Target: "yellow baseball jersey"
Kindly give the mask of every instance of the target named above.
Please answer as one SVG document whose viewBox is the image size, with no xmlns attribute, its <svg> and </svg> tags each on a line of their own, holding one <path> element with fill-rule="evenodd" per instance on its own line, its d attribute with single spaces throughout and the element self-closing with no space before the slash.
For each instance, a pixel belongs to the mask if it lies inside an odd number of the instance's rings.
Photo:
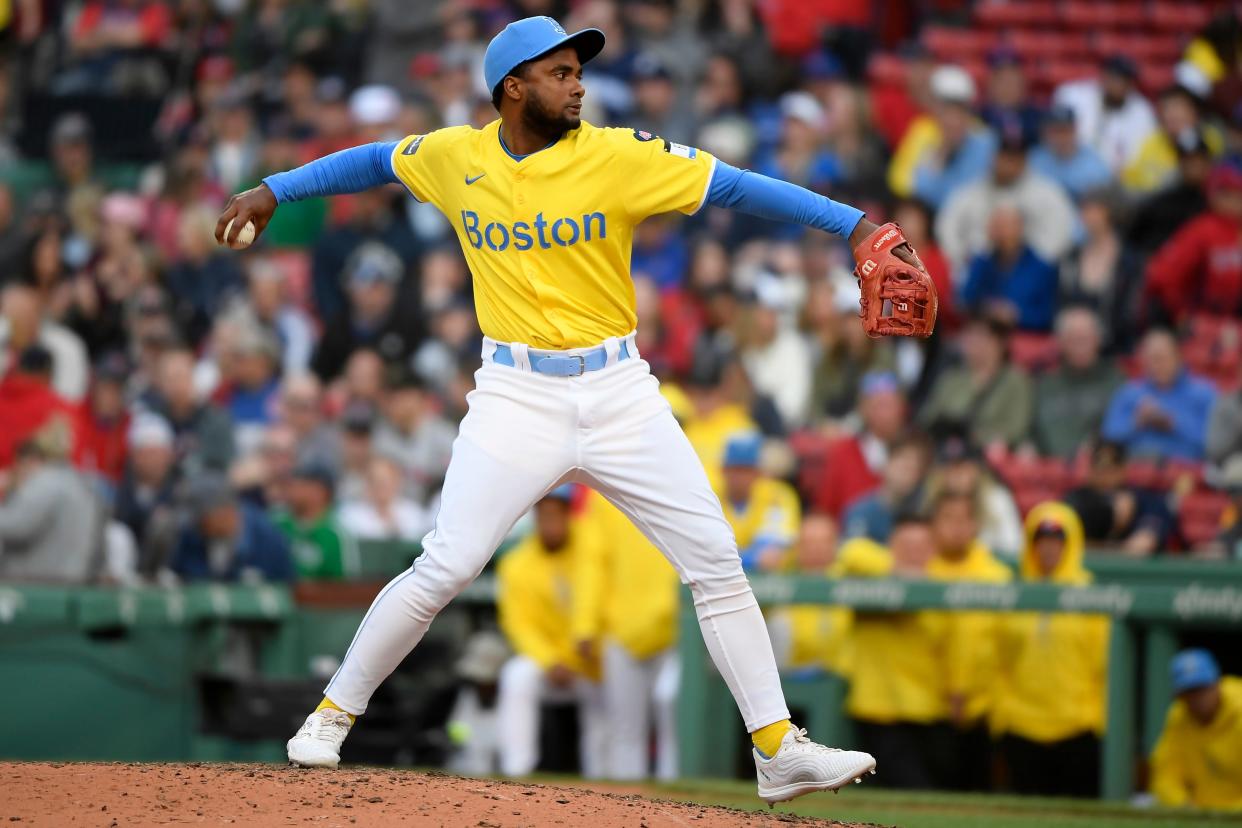
<svg viewBox="0 0 1242 828">
<path fill-rule="evenodd" d="M 602 542 L 597 547 L 602 554 L 597 563 L 600 573 L 582 573 L 588 577 L 596 578 L 601 585 L 598 590 L 602 597 L 599 619 L 601 635 L 625 648 L 636 659 L 648 658 L 672 646 L 676 640 L 679 578 L 672 566 L 629 519 L 601 495 L 591 491 L 582 520 L 593 524 Z"/>
<path fill-rule="evenodd" d="M 796 539 L 801 519 L 801 509 L 796 491 L 785 481 L 769 478 L 759 478 L 753 485 L 748 502 L 739 506 L 731 503 L 727 497 L 720 497 L 722 509 L 735 534 L 738 548 L 745 554 L 753 544 L 791 546 Z"/>
<path fill-rule="evenodd" d="M 497 610 L 499 626 L 514 650 L 546 668 L 558 663 L 592 679 L 598 679 L 599 663 L 584 660 L 576 648 L 579 641 L 592 639 L 597 635 L 602 583 L 598 562 L 602 553 L 597 549 L 600 539 L 593 527 L 576 520 L 571 523 L 570 537 L 565 548 L 552 552 L 545 548 L 536 533 L 529 536 L 501 559 L 497 567 Z"/>
<path fill-rule="evenodd" d="M 635 295 L 630 273 L 632 228 L 650 215 L 677 210 L 691 215 L 705 202 L 715 160 L 708 154 L 639 130 L 596 127 L 584 121 L 549 147 L 518 159 L 502 144 L 499 119 L 482 128 L 454 127 L 402 139 L 392 154 L 392 169 L 416 199 L 434 204 L 452 223 L 473 276 L 475 303 L 482 332 L 500 342 L 522 342 L 538 349 L 557 350 L 593 346 L 610 337 L 625 336 L 637 326 Z"/>
</svg>

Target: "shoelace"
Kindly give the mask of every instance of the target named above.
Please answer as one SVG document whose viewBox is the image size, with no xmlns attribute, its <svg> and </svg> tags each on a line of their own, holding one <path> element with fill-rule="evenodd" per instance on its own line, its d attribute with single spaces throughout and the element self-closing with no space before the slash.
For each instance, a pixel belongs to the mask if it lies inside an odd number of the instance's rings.
<svg viewBox="0 0 1242 828">
<path fill-rule="evenodd" d="M 843 752 L 842 749 L 830 747 L 814 742 L 807 736 L 807 730 L 804 728 L 798 728 L 794 736 L 795 744 L 800 745 L 800 750 L 808 750 L 816 752 L 832 753 L 833 752 Z"/>
<path fill-rule="evenodd" d="M 349 727 L 348 718 L 345 714 L 326 714 L 311 717 L 306 724 L 308 731 L 307 735 L 312 738 L 321 740 L 334 741 L 338 736 L 348 732 Z"/>
</svg>

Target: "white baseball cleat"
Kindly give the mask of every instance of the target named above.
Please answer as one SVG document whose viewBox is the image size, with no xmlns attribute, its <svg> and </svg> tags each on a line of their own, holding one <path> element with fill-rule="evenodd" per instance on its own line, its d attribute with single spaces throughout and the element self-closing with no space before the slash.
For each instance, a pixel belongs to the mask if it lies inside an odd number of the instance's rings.
<svg viewBox="0 0 1242 828">
<path fill-rule="evenodd" d="M 759 797 L 770 805 L 816 791 L 836 790 L 875 771 L 876 761 L 870 754 L 827 747 L 811 741 L 806 735 L 806 730 L 791 725 L 775 755 L 767 759 L 756 749 L 752 750 L 756 768 Z"/>
<path fill-rule="evenodd" d="M 287 753 L 290 764 L 311 768 L 337 768 L 340 760 L 340 749 L 351 727 L 350 715 L 329 707 L 311 713 L 295 735 L 287 744 Z"/>
</svg>

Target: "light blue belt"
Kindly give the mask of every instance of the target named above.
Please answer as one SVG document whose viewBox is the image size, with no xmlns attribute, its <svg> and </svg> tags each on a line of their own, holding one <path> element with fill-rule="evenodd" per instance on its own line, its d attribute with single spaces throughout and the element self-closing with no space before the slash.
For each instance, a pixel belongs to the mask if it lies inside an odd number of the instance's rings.
<svg viewBox="0 0 1242 828">
<path fill-rule="evenodd" d="M 529 360 L 532 371 L 550 376 L 569 377 L 582 375 L 586 372 L 599 370 L 605 367 L 607 362 L 607 350 L 603 346 L 581 354 L 541 354 L 529 351 Z M 498 343 L 492 356 L 492 361 L 503 366 L 516 367 L 512 351 L 508 345 Z M 617 362 L 630 358 L 631 355 L 626 340 L 621 340 Z"/>
</svg>

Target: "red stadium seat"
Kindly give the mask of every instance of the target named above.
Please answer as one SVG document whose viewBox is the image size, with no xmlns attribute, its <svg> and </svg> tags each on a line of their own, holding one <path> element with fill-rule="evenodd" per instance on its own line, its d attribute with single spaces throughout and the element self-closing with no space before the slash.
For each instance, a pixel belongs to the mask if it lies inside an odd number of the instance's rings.
<svg viewBox="0 0 1242 828">
<path fill-rule="evenodd" d="M 1137 32 L 1124 33 L 1108 31 L 1100 31 L 1095 34 L 1091 41 L 1092 51 L 1101 58 L 1116 54 L 1125 54 L 1140 64 L 1157 63 L 1163 65 L 1171 65 L 1176 63 L 1184 51 L 1185 39 L 1181 35 L 1160 33 L 1154 34 L 1145 34 Z"/>
<path fill-rule="evenodd" d="M 925 28 L 922 35 L 922 43 L 938 59 L 955 62 L 982 60 L 990 49 L 997 45 L 1000 41 L 996 33 L 985 30 L 930 25 Z"/>
<path fill-rule="evenodd" d="M 1027 333 L 1016 333 L 1010 339 L 1009 348 L 1012 361 L 1029 372 L 1039 372 L 1056 365 L 1058 354 L 1055 338 L 1049 334 Z"/>
<path fill-rule="evenodd" d="M 1237 388 L 1242 380 L 1242 324 L 1235 318 L 1200 315 L 1193 318 L 1186 327 L 1186 337 L 1181 346 L 1182 357 L 1191 371 L 1213 381 L 1220 389 L 1228 391 Z"/>
<path fill-rule="evenodd" d="M 1193 33 L 1204 27 L 1211 20 L 1212 10 L 1210 4 L 1203 2 L 1186 2 L 1182 0 L 1159 0 L 1148 7 L 1148 21 L 1151 26 L 1162 30 L 1189 33 Z"/>
<path fill-rule="evenodd" d="M 1190 493 L 1183 497 L 1178 509 L 1181 532 L 1187 543 L 1192 547 L 1212 540 L 1218 535 L 1222 527 L 1222 519 L 1231 499 L 1225 493 L 1211 490 L 1198 490 Z"/>
<path fill-rule="evenodd" d="M 1050 88 L 1072 81 L 1092 78 L 1098 76 L 1098 68 L 1095 63 L 1058 61 L 1053 61 L 1033 67 L 1034 80 Z"/>
<path fill-rule="evenodd" d="M 1208 314 L 1196 314 L 1190 318 L 1185 328 L 1187 342 L 1201 342 L 1235 350 L 1242 346 L 1242 320 L 1231 316 L 1220 316 Z"/>
<path fill-rule="evenodd" d="M 1044 487 L 1032 487 L 1030 488 L 1016 488 L 1013 492 L 1015 502 L 1021 514 L 1024 518 L 1034 507 L 1046 502 L 1060 500 L 1064 492 Z"/>
<path fill-rule="evenodd" d="M 1141 10 L 1136 9 L 1137 2 L 1096 2 L 1096 0 L 1071 0 L 1063 5 L 1058 19 L 1061 24 L 1070 28 L 1091 31 L 1103 29 L 1132 28 L 1141 26 L 1145 23 Z"/>
<path fill-rule="evenodd" d="M 1140 64 L 1139 71 L 1138 85 L 1143 91 L 1152 96 L 1156 95 L 1162 90 L 1172 85 L 1175 78 L 1174 65 L 1166 63 L 1160 64 Z"/>
<path fill-rule="evenodd" d="M 975 7 L 975 20 L 979 25 L 997 28 L 1012 28 L 1034 26 L 1051 26 L 1056 25 L 1059 15 L 1056 3 L 1049 0 L 984 0 Z"/>
<path fill-rule="evenodd" d="M 1204 484 L 1204 467 L 1202 463 L 1188 460 L 1169 460 L 1162 470 L 1162 476 L 1161 487 L 1170 490 L 1185 486 L 1187 490 L 1201 489 Z"/>
<path fill-rule="evenodd" d="M 890 53 L 876 53 L 870 58 L 867 69 L 868 79 L 872 84 L 889 85 L 904 85 L 907 77 L 907 67 L 905 62 L 900 58 Z"/>
<path fill-rule="evenodd" d="M 1006 42 L 1025 62 L 1030 63 L 1053 59 L 1065 59 L 1075 61 L 1084 60 L 1090 56 L 1092 43 L 1086 34 L 1077 32 L 1062 32 L 1038 30 L 1016 30 L 1009 33 Z"/>
<path fill-rule="evenodd" d="M 996 473 L 1014 492 L 1016 498 L 1019 492 L 1042 492 L 1049 495 L 1046 499 L 1057 499 L 1071 486 L 1072 474 L 1067 463 L 1059 458 L 1046 458 L 1017 455 L 1003 452 L 989 457 L 992 466 Z"/>
<path fill-rule="evenodd" d="M 1144 460 L 1132 460 L 1126 464 L 1126 481 L 1128 485 L 1144 488 L 1159 488 L 1163 480 L 1162 468 L 1155 462 Z"/>
</svg>

